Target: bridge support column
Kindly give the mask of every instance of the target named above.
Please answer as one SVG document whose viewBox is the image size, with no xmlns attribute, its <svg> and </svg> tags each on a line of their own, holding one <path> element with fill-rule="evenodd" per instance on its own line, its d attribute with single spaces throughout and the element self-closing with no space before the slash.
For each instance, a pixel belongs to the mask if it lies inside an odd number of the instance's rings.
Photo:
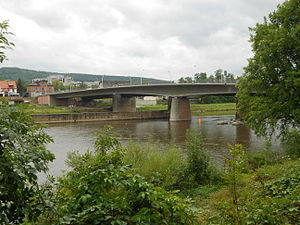
<svg viewBox="0 0 300 225">
<path fill-rule="evenodd" d="M 191 120 L 191 113 L 189 99 L 186 97 L 173 97 L 171 101 L 170 117 L 170 121 L 187 121 Z"/>
<path fill-rule="evenodd" d="M 59 99 L 54 96 L 49 95 L 44 97 L 48 97 L 48 105 L 51 106 L 68 106 L 68 102 L 69 103 L 68 99 Z"/>
<path fill-rule="evenodd" d="M 123 96 L 119 94 L 115 94 L 113 97 L 113 112 L 135 112 L 136 110 L 136 98 L 134 97 Z"/>
</svg>

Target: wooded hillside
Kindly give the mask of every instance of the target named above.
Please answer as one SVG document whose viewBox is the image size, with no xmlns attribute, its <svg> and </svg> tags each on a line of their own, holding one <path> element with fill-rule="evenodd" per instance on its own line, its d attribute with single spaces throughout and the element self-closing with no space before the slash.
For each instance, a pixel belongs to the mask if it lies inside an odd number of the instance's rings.
<svg viewBox="0 0 300 225">
<path fill-rule="evenodd" d="M 103 76 L 105 81 L 129 81 L 130 78 L 132 82 L 132 83 L 137 84 L 141 82 L 141 78 L 139 77 L 133 77 L 129 75 L 127 76 L 116 76 L 100 74 L 98 75 L 92 74 L 70 73 L 48 72 L 42 71 L 38 71 L 13 67 L 3 67 L 1 68 L 0 69 L 0 79 L 9 80 L 16 80 L 19 78 L 26 82 L 31 82 L 32 79 L 39 78 L 45 78 L 52 75 L 62 75 L 69 76 L 73 77 L 74 81 L 90 82 L 95 81 L 101 81 Z M 162 80 L 147 78 L 142 78 L 142 82 L 145 83 L 156 83 L 156 84 L 169 82 L 167 81 Z"/>
</svg>

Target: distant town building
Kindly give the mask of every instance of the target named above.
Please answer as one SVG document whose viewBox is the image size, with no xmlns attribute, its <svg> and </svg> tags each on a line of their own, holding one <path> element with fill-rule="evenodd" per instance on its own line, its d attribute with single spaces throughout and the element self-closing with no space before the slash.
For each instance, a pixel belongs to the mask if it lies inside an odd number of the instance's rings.
<svg viewBox="0 0 300 225">
<path fill-rule="evenodd" d="M 63 83 L 64 86 L 71 86 L 73 83 L 74 82 L 72 77 L 71 76 L 57 75 L 52 75 L 45 78 L 37 78 L 32 80 L 32 84 L 36 83 L 40 81 L 45 81 L 46 79 L 48 83 L 51 84 L 53 83 L 53 81 L 57 80 Z"/>
<path fill-rule="evenodd" d="M 54 92 L 54 85 L 48 83 L 48 82 L 47 78 L 46 80 L 39 80 L 34 83 L 31 84 L 27 86 L 27 91 L 30 97 L 35 97 L 40 95 Z"/>
<path fill-rule="evenodd" d="M 4 97 L 13 96 L 17 96 L 20 94 L 18 93 L 17 92 L 17 86 L 15 81 L 0 81 L 0 96 Z"/>
<path fill-rule="evenodd" d="M 71 76 L 67 76 L 65 77 L 64 77 L 63 81 L 62 81 L 65 87 L 66 86 L 71 86 L 73 83 L 74 82 L 72 77 Z"/>
<path fill-rule="evenodd" d="M 98 83 L 99 88 L 102 87 L 115 87 L 124 86 L 128 86 L 130 85 L 130 81 L 103 81 L 103 84 L 100 80 Z"/>
</svg>

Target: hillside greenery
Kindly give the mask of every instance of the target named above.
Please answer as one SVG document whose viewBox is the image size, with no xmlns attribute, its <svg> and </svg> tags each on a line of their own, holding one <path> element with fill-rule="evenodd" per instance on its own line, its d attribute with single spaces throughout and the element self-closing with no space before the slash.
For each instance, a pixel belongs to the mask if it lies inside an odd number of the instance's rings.
<svg viewBox="0 0 300 225">
<path fill-rule="evenodd" d="M 100 75 L 89 74 L 75 73 L 68 73 L 50 72 L 40 71 L 25 69 L 14 67 L 3 67 L 1 68 L 0 69 L 0 79 L 15 80 L 19 79 L 19 78 L 28 83 L 32 83 L 31 82 L 32 79 L 41 78 L 45 78 L 52 75 L 60 75 L 69 76 L 73 77 L 74 81 L 90 82 L 97 81 L 102 81 L 102 76 L 104 80 L 105 81 L 131 81 L 128 79 L 131 79 L 132 83 L 135 84 L 140 84 L 141 80 L 141 77 L 135 77 L 130 75 L 126 76 L 115 76 L 102 74 Z M 142 82 L 145 83 L 158 83 L 156 84 L 163 83 L 167 83 L 167 81 L 155 79 L 147 78 L 142 78 Z"/>
</svg>

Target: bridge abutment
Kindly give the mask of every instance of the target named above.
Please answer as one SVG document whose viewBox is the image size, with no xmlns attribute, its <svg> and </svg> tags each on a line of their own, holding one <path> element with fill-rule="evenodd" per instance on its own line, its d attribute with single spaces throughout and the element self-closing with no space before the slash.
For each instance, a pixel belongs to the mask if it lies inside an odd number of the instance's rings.
<svg viewBox="0 0 300 225">
<path fill-rule="evenodd" d="M 135 97 L 131 97 L 118 94 L 114 94 L 113 99 L 113 112 L 135 112 L 136 110 L 136 99 Z"/>
<path fill-rule="evenodd" d="M 171 99 L 170 116 L 170 121 L 187 121 L 191 120 L 191 116 L 190 103 L 188 98 L 186 97 L 175 97 Z"/>
<path fill-rule="evenodd" d="M 54 96 L 48 95 L 42 95 L 44 96 L 39 96 L 38 99 L 38 104 L 44 105 L 55 106 L 68 106 L 69 102 L 69 100 L 67 99 L 59 99 Z"/>
</svg>

